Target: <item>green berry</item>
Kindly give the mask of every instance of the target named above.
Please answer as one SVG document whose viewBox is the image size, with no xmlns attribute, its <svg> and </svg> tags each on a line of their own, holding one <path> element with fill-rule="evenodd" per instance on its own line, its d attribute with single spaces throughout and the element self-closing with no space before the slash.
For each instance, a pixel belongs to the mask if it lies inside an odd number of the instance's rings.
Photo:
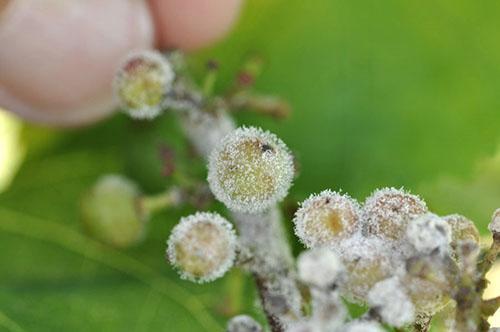
<svg viewBox="0 0 500 332">
<path fill-rule="evenodd" d="M 95 238 L 107 244 L 117 247 L 127 247 L 137 243 L 144 238 L 146 216 L 139 209 L 138 198 L 140 193 L 136 185 L 128 179 L 119 175 L 107 175 L 100 178 L 90 190 L 82 197 L 80 207 L 81 218 L 84 227 L 89 234 Z"/>
</svg>

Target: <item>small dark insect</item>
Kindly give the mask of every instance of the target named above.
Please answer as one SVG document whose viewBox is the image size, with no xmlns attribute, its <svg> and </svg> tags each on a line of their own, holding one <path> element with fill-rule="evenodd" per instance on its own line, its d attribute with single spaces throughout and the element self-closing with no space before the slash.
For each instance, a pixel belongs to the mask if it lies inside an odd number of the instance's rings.
<svg viewBox="0 0 500 332">
<path fill-rule="evenodd" d="M 273 147 L 268 144 L 262 144 L 261 147 L 261 151 L 264 153 L 268 151 L 272 151 L 271 152 L 274 150 Z"/>
</svg>

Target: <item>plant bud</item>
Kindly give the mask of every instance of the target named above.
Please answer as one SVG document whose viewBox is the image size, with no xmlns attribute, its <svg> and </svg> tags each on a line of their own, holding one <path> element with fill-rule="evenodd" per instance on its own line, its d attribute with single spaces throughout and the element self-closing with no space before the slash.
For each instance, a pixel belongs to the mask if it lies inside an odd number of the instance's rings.
<svg viewBox="0 0 500 332">
<path fill-rule="evenodd" d="M 442 253 L 448 252 L 448 249 L 451 242 L 451 227 L 445 220 L 432 213 L 428 213 L 419 217 L 410 223 L 407 230 L 407 238 L 417 251 L 424 254 L 429 254 L 437 248 Z"/>
<path fill-rule="evenodd" d="M 299 277 L 304 282 L 317 287 L 326 289 L 332 286 L 337 278 L 339 273 L 343 270 L 343 266 L 337 255 L 330 248 L 317 248 L 315 249 L 308 250 L 300 254 L 297 261 Z"/>
<path fill-rule="evenodd" d="M 132 53 L 125 59 L 119 68 L 115 76 L 114 85 L 115 94 L 121 107 L 132 117 L 138 119 L 152 119 L 159 115 L 162 111 L 167 94 L 172 88 L 172 84 L 175 76 L 170 62 L 157 51 L 145 50 Z"/>
<path fill-rule="evenodd" d="M 323 246 L 333 246 L 340 240 L 347 238 L 357 231 L 360 220 L 360 208 L 358 203 L 347 195 L 343 195 L 329 190 L 326 190 L 317 195 L 312 195 L 306 200 L 301 205 L 294 217 L 295 233 L 304 244 L 308 247 Z"/>
<path fill-rule="evenodd" d="M 268 208 L 285 197 L 292 182 L 294 172 L 293 159 L 287 147 L 278 137 L 273 134 L 254 127 L 241 127 L 224 137 L 218 145 L 212 152 L 209 159 L 208 174 L 208 181 L 211 189 L 215 196 L 229 208 L 234 211 L 249 213 L 258 213 Z"/>
<path fill-rule="evenodd" d="M 236 236 L 233 227 L 226 219 L 215 213 L 203 213 L 199 212 L 195 214 L 187 217 L 181 218 L 180 222 L 175 226 L 168 240 L 167 256 L 170 261 L 180 272 L 181 278 L 196 282 L 206 282 L 214 280 L 224 275 L 232 266 L 235 258 L 236 242 Z"/>
<path fill-rule="evenodd" d="M 363 228 L 365 233 L 371 234 L 383 238 L 393 240 L 402 239 L 405 234 L 407 225 L 414 219 L 420 215 L 428 212 L 426 204 L 417 196 L 408 193 L 400 189 L 390 188 L 385 188 L 374 191 L 371 196 L 367 198 L 364 205 L 363 214 L 365 224 Z"/>
<path fill-rule="evenodd" d="M 140 241 L 144 237 L 146 215 L 140 211 L 140 208 L 137 200 L 140 193 L 136 185 L 128 179 L 122 176 L 113 174 L 101 177 L 96 183 L 82 198 L 80 206 L 81 220 L 87 232 L 97 239 L 107 244 L 117 247 L 126 247 L 134 244 Z"/>
<path fill-rule="evenodd" d="M 228 322 L 226 332 L 263 332 L 261 325 L 251 317 L 246 315 L 239 315 L 234 317 Z"/>
<path fill-rule="evenodd" d="M 415 317 L 414 307 L 398 277 L 392 277 L 376 283 L 368 294 L 368 302 L 372 308 L 375 308 L 385 322 L 396 327 L 401 327 L 412 322 Z"/>
</svg>

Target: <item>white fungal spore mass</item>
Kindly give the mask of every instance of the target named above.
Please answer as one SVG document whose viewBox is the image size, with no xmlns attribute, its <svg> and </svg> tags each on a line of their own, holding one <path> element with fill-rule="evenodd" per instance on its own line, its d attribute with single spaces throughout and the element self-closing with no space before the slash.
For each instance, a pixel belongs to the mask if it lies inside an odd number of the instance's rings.
<svg viewBox="0 0 500 332">
<path fill-rule="evenodd" d="M 234 211 L 249 213 L 258 213 L 268 208 L 285 197 L 292 183 L 294 172 L 293 158 L 287 147 L 276 135 L 258 128 L 250 127 L 240 127 L 223 138 L 212 152 L 209 159 L 208 172 L 208 180 L 210 187 L 216 198 L 222 202 L 230 209 Z"/>
<path fill-rule="evenodd" d="M 357 231 L 360 221 L 360 208 L 358 203 L 346 194 L 342 194 L 328 190 L 326 190 L 316 195 L 312 195 L 301 204 L 294 218 L 295 232 L 299 239 L 309 248 L 319 246 L 331 246 L 340 240 L 348 237 Z"/>
<path fill-rule="evenodd" d="M 263 332 L 261 325 L 251 317 L 246 315 L 239 315 L 234 317 L 228 322 L 226 332 Z"/>
<path fill-rule="evenodd" d="M 442 252 L 447 252 L 449 246 L 452 238 L 450 225 L 444 220 L 435 214 L 427 213 L 414 220 L 408 225 L 407 232 L 407 237 L 409 241 L 415 248 L 419 252 L 426 254 L 430 254 L 433 250 L 438 249 Z"/>
<path fill-rule="evenodd" d="M 343 332 L 383 332 L 385 331 L 380 324 L 374 321 L 366 321 L 361 320 L 357 321 L 353 321 L 343 326 L 341 330 Z"/>
<path fill-rule="evenodd" d="M 168 240 L 167 255 L 169 260 L 180 272 L 182 278 L 197 282 L 207 282 L 218 278 L 225 274 L 232 266 L 235 258 L 236 240 L 236 236 L 233 227 L 226 219 L 215 213 L 205 213 L 199 212 L 195 214 L 187 217 L 181 218 L 180 222 L 174 228 Z"/>
<path fill-rule="evenodd" d="M 333 285 L 338 275 L 343 269 L 342 263 L 336 254 L 330 248 L 317 248 L 315 249 L 308 250 L 300 254 L 297 261 L 299 277 L 306 283 L 325 289 Z"/>
<path fill-rule="evenodd" d="M 409 297 L 406 293 L 398 277 L 391 277 L 376 284 L 370 291 L 367 296 L 369 304 L 374 308 L 375 308 L 385 322 L 396 327 L 401 327 L 412 322 L 414 320 L 415 312 L 414 307 Z"/>
<path fill-rule="evenodd" d="M 167 94 L 172 87 L 175 74 L 169 61 L 159 52 L 150 50 L 143 50 L 134 52 L 128 55 L 121 64 L 115 76 L 113 84 L 115 95 L 121 108 L 132 117 L 138 119 L 152 119 L 159 115 L 162 111 Z"/>
</svg>

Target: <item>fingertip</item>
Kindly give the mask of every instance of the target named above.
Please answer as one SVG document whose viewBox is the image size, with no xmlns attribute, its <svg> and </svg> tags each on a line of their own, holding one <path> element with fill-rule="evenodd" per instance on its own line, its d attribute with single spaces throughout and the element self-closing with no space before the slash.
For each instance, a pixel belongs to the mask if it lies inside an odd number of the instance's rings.
<svg viewBox="0 0 500 332">
<path fill-rule="evenodd" d="M 207 45 L 223 37 L 228 31 L 236 19 L 240 10 L 242 0 L 160 0 L 148 0 L 150 5 L 150 10 L 155 22 L 157 43 L 159 47 L 176 47 L 188 50 L 199 48 Z"/>
<path fill-rule="evenodd" d="M 1 12 L 0 29 L 0 45 L 6 45 L 0 52 L 0 106 L 10 110 L 29 120 L 54 125 L 79 125 L 94 122 L 110 114 L 114 109 L 111 85 L 117 62 L 132 49 L 153 47 L 153 27 L 146 3 L 141 1 L 101 0 L 69 0 L 21 1 L 9 1 L 6 11 Z"/>
</svg>

